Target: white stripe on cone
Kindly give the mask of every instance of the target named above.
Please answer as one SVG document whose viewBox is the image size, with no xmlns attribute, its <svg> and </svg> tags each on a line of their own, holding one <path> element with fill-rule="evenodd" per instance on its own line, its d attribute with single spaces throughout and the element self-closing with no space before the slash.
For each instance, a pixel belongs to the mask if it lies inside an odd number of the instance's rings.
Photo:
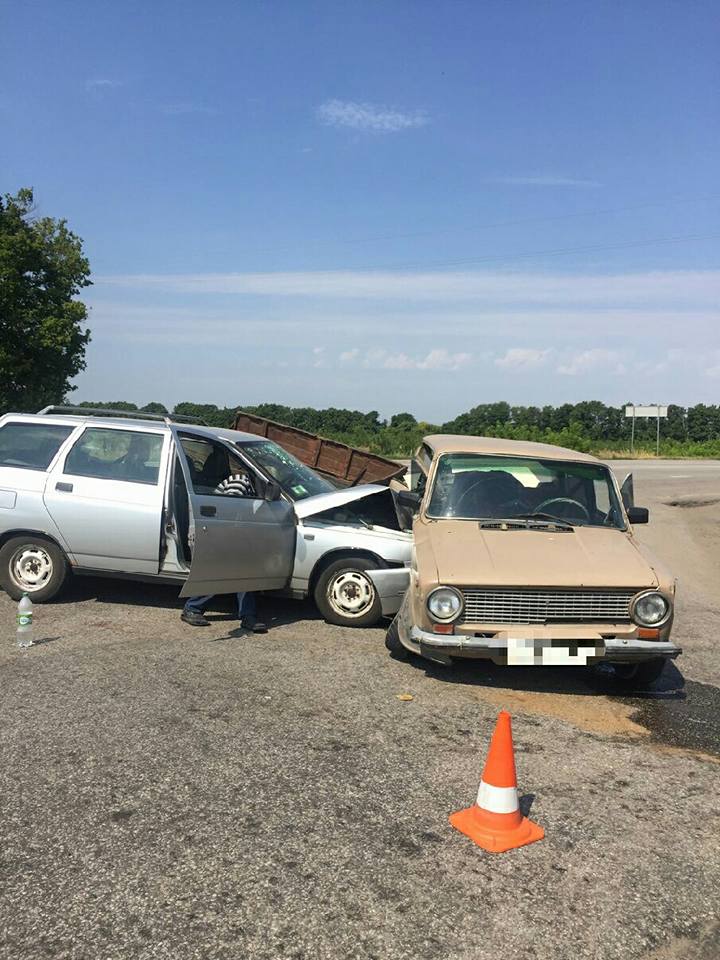
<svg viewBox="0 0 720 960">
<path fill-rule="evenodd" d="M 494 813 L 502 814 L 515 812 L 519 809 L 517 787 L 496 787 L 481 780 L 477 798 L 477 805 L 481 808 Z"/>
</svg>

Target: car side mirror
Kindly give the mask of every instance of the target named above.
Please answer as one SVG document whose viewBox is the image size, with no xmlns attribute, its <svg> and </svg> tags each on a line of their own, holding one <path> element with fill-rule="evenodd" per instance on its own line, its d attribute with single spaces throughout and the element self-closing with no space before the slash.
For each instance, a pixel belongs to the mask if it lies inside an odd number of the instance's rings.
<svg viewBox="0 0 720 960">
<path fill-rule="evenodd" d="M 632 525 L 641 524 L 647 524 L 649 521 L 649 512 L 647 508 L 632 506 L 627 509 L 627 516 L 629 521 Z"/>
<path fill-rule="evenodd" d="M 402 507 L 411 510 L 415 513 L 417 512 L 420 506 L 422 499 L 420 494 L 414 491 L 406 490 L 408 491 L 399 491 L 396 495 L 398 504 Z"/>
<path fill-rule="evenodd" d="M 266 485 L 265 498 L 267 501 L 274 502 L 280 500 L 282 491 L 280 486 L 275 480 L 268 480 Z"/>
</svg>

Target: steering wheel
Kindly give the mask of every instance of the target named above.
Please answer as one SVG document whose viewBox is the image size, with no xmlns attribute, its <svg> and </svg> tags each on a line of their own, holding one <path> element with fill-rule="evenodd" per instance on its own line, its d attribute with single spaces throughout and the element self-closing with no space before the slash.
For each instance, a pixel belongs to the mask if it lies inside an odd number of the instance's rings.
<svg viewBox="0 0 720 960">
<path fill-rule="evenodd" d="M 466 497 L 471 493 L 480 485 L 484 483 L 484 479 L 479 479 L 462 493 L 452 511 L 456 516 L 460 510 L 461 505 Z M 527 504 L 513 496 L 511 499 L 503 502 L 500 506 L 504 506 L 512 507 L 516 513 L 527 509 Z"/>
<path fill-rule="evenodd" d="M 544 509 L 554 503 L 565 504 L 569 504 L 579 508 L 582 514 L 586 520 L 590 521 L 590 514 L 586 506 L 577 500 L 567 497 L 552 497 L 537 505 L 533 511 L 533 513 L 537 513 L 544 512 Z"/>
<path fill-rule="evenodd" d="M 477 488 L 484 480 L 478 480 L 466 489 L 461 495 L 458 499 L 454 506 L 453 512 L 459 511 L 461 505 L 467 496 Z"/>
</svg>

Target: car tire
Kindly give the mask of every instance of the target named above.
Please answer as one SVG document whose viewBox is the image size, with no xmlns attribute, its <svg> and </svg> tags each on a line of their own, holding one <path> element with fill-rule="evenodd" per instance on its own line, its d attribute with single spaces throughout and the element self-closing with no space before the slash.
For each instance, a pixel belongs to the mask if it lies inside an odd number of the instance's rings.
<svg viewBox="0 0 720 960">
<path fill-rule="evenodd" d="M 364 627 L 376 624 L 382 618 L 382 609 L 381 602 L 371 578 L 366 576 L 366 571 L 379 569 L 379 564 L 369 559 L 347 556 L 334 561 L 325 568 L 319 577 L 314 592 L 314 600 L 320 612 L 326 621 L 337 625 L 355 627 Z"/>
<path fill-rule="evenodd" d="M 637 687 L 643 687 L 652 685 L 660 678 L 665 668 L 666 658 L 659 657 L 643 661 L 637 664 L 614 664 L 615 679 L 624 684 Z"/>
<path fill-rule="evenodd" d="M 0 549 L 0 586 L 12 599 L 19 600 L 25 592 L 34 603 L 43 603 L 55 597 L 65 584 L 69 573 L 69 566 L 64 553 L 54 542 L 39 535 L 28 534 L 11 538 Z"/>
<path fill-rule="evenodd" d="M 385 646 L 393 659 L 405 661 L 409 660 L 409 652 L 402 644 L 400 639 L 398 621 L 396 616 L 390 625 L 386 633 L 385 642 Z"/>
</svg>

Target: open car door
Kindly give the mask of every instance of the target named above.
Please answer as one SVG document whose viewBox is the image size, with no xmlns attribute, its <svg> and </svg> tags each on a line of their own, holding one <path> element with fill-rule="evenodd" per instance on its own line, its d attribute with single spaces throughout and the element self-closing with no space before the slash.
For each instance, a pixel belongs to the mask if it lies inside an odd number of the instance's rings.
<svg viewBox="0 0 720 960">
<path fill-rule="evenodd" d="M 634 489 L 633 474 L 628 472 L 620 488 L 623 503 L 626 510 L 634 506 Z"/>
<path fill-rule="evenodd" d="M 172 426 L 171 430 L 186 486 L 190 513 L 188 537 L 192 558 L 190 573 L 180 595 L 187 596 L 278 589 L 285 587 L 291 576 L 295 553 L 296 521 L 293 506 L 279 496 L 279 487 L 265 483 L 241 460 L 235 447 L 218 438 L 211 438 Z M 231 470 L 238 461 L 255 482 L 255 497 L 236 496 L 214 493 L 214 484 L 208 486 L 192 457 L 193 451 L 200 451 L 197 456 L 206 457 L 210 455 L 216 459 L 226 455 Z"/>
</svg>

